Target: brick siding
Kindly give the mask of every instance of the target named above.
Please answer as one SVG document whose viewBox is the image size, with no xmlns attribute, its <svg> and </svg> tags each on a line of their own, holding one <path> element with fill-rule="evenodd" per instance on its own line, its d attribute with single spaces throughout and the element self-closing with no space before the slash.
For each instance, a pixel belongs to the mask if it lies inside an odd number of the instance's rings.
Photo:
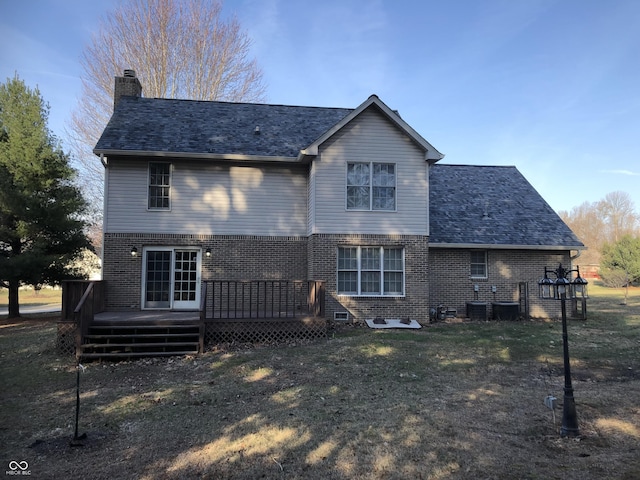
<svg viewBox="0 0 640 480">
<path fill-rule="evenodd" d="M 491 303 L 497 301 L 518 302 L 520 298 L 519 291 L 519 283 L 528 283 L 529 303 L 529 313 L 531 317 L 554 318 L 560 316 L 560 303 L 554 300 L 543 300 L 538 298 L 538 280 L 543 276 L 545 267 L 556 268 L 560 262 L 566 267 L 572 264 L 568 252 L 552 252 L 537 250 L 487 250 L 487 279 L 474 278 L 470 277 L 470 249 L 445 249 L 431 247 L 430 252 L 431 286 L 431 307 L 434 308 L 441 304 L 457 310 L 459 316 L 466 314 L 466 302 L 476 300 L 474 286 L 478 285 L 477 301 L 488 302 L 487 314 L 491 319 Z M 493 286 L 497 287 L 495 294 L 491 291 Z"/>
<path fill-rule="evenodd" d="M 407 235 L 349 235 L 315 234 L 310 237 L 308 267 L 310 278 L 326 280 L 326 317 L 333 320 L 334 312 L 349 312 L 351 319 L 360 322 L 372 317 L 397 318 L 411 317 L 422 323 L 428 322 L 429 290 L 428 237 Z M 390 246 L 405 247 L 405 297 L 357 297 L 337 294 L 337 249 L 341 246 Z"/>
<path fill-rule="evenodd" d="M 107 309 L 112 311 L 137 310 L 141 308 L 141 283 L 143 248 L 151 246 L 191 247 L 202 249 L 202 280 L 253 280 L 278 279 L 307 280 L 307 237 L 272 237 L 233 235 L 223 236 L 193 235 L 139 234 L 105 234 L 104 243 L 104 254 L 103 277 L 107 282 Z M 134 245 L 138 251 L 137 257 L 132 257 L 130 253 Z M 211 257 L 203 256 L 207 248 L 211 248 Z"/>
</svg>

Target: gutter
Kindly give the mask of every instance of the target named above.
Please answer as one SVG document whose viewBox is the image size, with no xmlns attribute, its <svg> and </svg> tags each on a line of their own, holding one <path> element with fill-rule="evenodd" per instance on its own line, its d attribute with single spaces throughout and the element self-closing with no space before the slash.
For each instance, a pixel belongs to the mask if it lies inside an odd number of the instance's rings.
<svg viewBox="0 0 640 480">
<path fill-rule="evenodd" d="M 510 250 L 540 250 L 544 251 L 573 250 L 579 251 L 586 249 L 586 246 L 570 245 L 529 245 L 507 244 L 485 244 L 463 243 L 435 243 L 429 242 L 429 248 L 469 249 L 484 249 L 489 250 L 493 249 Z"/>
<path fill-rule="evenodd" d="M 94 154 L 100 156 L 101 160 L 106 156 L 135 157 L 145 157 L 185 159 L 206 160 L 219 160 L 242 161 L 280 163 L 301 163 L 296 157 L 272 156 L 263 156 L 239 154 L 223 154 L 201 153 L 170 152 L 156 151 L 126 150 L 111 150 L 93 149 Z"/>
</svg>

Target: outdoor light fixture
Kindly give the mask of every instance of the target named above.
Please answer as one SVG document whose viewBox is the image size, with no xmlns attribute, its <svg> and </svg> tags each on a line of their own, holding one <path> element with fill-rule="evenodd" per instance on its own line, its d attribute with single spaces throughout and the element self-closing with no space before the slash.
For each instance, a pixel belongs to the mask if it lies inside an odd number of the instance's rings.
<svg viewBox="0 0 640 480">
<path fill-rule="evenodd" d="M 137 248 L 135 246 L 133 247 L 132 248 L 130 252 L 132 257 L 136 257 L 138 252 Z"/>
<path fill-rule="evenodd" d="M 211 249 L 209 248 L 207 248 L 205 252 L 206 257 L 211 257 Z"/>
<path fill-rule="evenodd" d="M 563 414 L 561 432 L 561 436 L 579 436 L 579 430 L 571 377 L 567 329 L 566 299 L 579 297 L 583 299 L 587 298 L 587 281 L 580 276 L 579 268 L 566 270 L 560 263 L 557 269 L 552 270 L 545 267 L 544 276 L 538 283 L 539 287 L 540 298 L 549 298 L 561 300 L 562 330 L 564 365 L 564 375 L 565 376 Z M 570 280 L 572 271 L 577 273 L 576 279 Z M 549 278 L 549 274 L 554 275 L 556 280 Z"/>
</svg>

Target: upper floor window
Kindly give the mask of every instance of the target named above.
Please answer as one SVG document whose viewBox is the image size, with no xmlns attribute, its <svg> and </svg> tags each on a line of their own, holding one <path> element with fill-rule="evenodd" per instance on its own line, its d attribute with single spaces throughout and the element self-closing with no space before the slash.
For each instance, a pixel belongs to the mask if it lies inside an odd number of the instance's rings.
<svg viewBox="0 0 640 480">
<path fill-rule="evenodd" d="M 395 164 L 387 163 L 361 162 L 347 163 L 346 209 L 351 210 L 373 210 L 394 211 L 396 207 L 396 179 Z"/>
<path fill-rule="evenodd" d="M 148 209 L 170 209 L 170 198 L 171 164 L 163 162 L 151 162 L 149 165 L 149 179 L 148 202 Z"/>
<path fill-rule="evenodd" d="M 346 295 L 381 296 L 404 296 L 404 251 L 402 247 L 363 247 L 338 247 L 338 266 L 337 289 L 339 294 Z"/>
<path fill-rule="evenodd" d="M 474 278 L 487 278 L 487 251 L 470 251 L 470 276 Z"/>
</svg>

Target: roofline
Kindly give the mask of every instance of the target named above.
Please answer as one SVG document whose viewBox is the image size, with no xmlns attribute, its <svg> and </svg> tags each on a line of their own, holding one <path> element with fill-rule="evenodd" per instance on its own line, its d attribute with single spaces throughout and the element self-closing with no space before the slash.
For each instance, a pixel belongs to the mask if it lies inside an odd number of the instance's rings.
<svg viewBox="0 0 640 480">
<path fill-rule="evenodd" d="M 441 248 L 464 249 L 480 249 L 523 250 L 554 250 L 558 251 L 577 250 L 585 250 L 588 248 L 583 245 L 529 245 L 507 244 L 485 244 L 463 243 L 437 243 L 429 242 L 429 248 Z"/>
<path fill-rule="evenodd" d="M 319 146 L 326 141 L 366 109 L 373 105 L 377 107 L 384 113 L 386 117 L 407 134 L 415 142 L 425 150 L 425 160 L 434 163 L 444 158 L 444 154 L 441 153 L 418 133 L 395 112 L 388 107 L 385 103 L 381 101 L 377 95 L 371 95 L 368 99 L 355 109 L 353 110 L 340 121 L 328 130 L 305 149 L 301 150 L 298 159 L 308 156 L 317 156 Z"/>
<path fill-rule="evenodd" d="M 240 154 L 221 154 L 160 151 L 126 150 L 93 149 L 93 153 L 98 156 L 112 156 L 137 157 L 176 158 L 206 160 L 219 160 L 244 161 L 282 163 L 303 163 L 296 157 L 272 156 L 263 156 Z"/>
</svg>

